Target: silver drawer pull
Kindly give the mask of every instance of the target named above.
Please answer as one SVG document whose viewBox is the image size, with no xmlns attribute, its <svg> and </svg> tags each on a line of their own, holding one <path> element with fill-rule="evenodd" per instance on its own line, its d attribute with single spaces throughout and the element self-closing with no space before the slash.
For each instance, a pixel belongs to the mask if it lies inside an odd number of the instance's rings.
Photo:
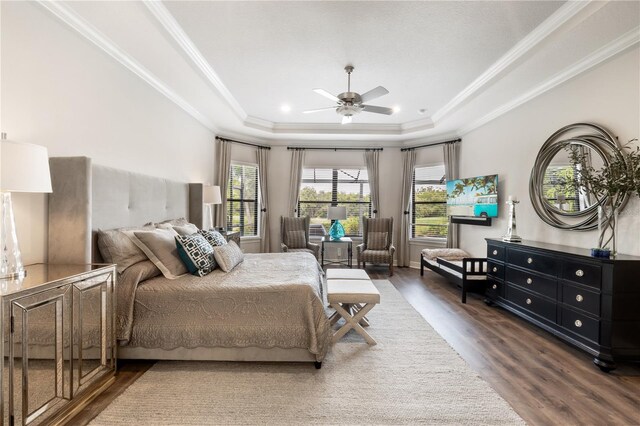
<svg viewBox="0 0 640 426">
<path fill-rule="evenodd" d="M 529 257 L 527 260 L 527 263 L 530 264 L 533 262 L 533 259 Z"/>
<path fill-rule="evenodd" d="M 492 270 L 493 272 L 497 272 L 498 268 L 497 270 L 497 267 L 494 266 Z"/>
<path fill-rule="evenodd" d="M 497 284 L 493 284 L 492 287 L 492 289 L 496 290 L 497 288 Z"/>
<path fill-rule="evenodd" d="M 576 294 L 576 301 L 578 302 L 582 302 L 584 299 L 582 295 L 578 294 L 577 296 Z"/>
<path fill-rule="evenodd" d="M 584 271 L 580 269 L 578 269 L 575 273 L 576 276 L 580 277 L 584 276 Z"/>
<path fill-rule="evenodd" d="M 575 326 L 579 328 L 582 327 L 582 322 L 580 320 L 576 320 L 574 324 L 575 324 Z"/>
<path fill-rule="evenodd" d="M 528 284 L 532 284 L 532 280 L 531 278 L 527 278 L 526 283 Z"/>
<path fill-rule="evenodd" d="M 493 250 L 492 254 L 495 255 L 499 254 L 498 253 L 498 251 L 497 250 Z"/>
<path fill-rule="evenodd" d="M 530 305 L 531 303 L 532 305 L 532 300 L 529 298 L 526 299 L 526 304 Z"/>
</svg>

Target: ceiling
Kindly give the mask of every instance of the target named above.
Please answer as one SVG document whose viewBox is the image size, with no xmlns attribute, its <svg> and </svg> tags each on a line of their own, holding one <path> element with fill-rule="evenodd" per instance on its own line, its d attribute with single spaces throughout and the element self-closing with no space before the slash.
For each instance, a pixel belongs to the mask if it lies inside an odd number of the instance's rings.
<svg viewBox="0 0 640 426">
<path fill-rule="evenodd" d="M 462 135 L 640 42 L 640 2 L 587 2 L 531 1 L 367 2 L 357 1 L 281 2 L 168 1 L 162 2 L 42 2 L 43 7 L 219 135 L 278 144 L 293 140 L 317 144 L 323 141 L 349 141 L 354 144 L 411 144 L 426 140 Z M 362 93 L 381 84 L 391 92 L 370 104 L 400 108 L 392 117 L 362 112 L 354 118 L 354 124 L 343 125 L 334 111 L 302 115 L 303 110 L 332 106 L 332 102 L 311 91 L 319 86 L 335 94 L 346 91 L 346 75 L 343 69 L 348 63 L 356 67 L 352 77 L 352 90 Z M 291 107 L 289 113 L 281 110 L 283 104 Z"/>
<path fill-rule="evenodd" d="M 348 91 L 344 66 L 351 63 L 355 68 L 352 78 L 352 90 L 362 93 L 381 84 L 391 92 L 371 103 L 390 107 L 399 106 L 401 111 L 391 116 L 362 113 L 353 120 L 358 123 L 402 123 L 423 118 L 417 111 L 424 108 L 433 114 L 558 8 L 563 2 L 503 2 L 190 2 L 164 2 L 167 8 L 217 73 L 248 115 L 273 122 L 316 123 L 336 123 L 340 120 L 334 110 L 311 115 L 303 114 L 303 110 L 332 106 L 331 101 L 312 92 L 312 88 L 321 87 L 334 94 Z M 291 107 L 291 113 L 283 113 L 280 107 L 285 104 Z"/>
</svg>

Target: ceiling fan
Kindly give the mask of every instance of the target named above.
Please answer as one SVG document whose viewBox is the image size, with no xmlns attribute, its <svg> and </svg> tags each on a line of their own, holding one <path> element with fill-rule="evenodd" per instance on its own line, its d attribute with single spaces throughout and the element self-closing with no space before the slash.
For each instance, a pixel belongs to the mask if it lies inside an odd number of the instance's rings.
<svg viewBox="0 0 640 426">
<path fill-rule="evenodd" d="M 347 124 L 352 122 L 352 116 L 363 111 L 380 114 L 390 115 L 394 112 L 392 108 L 368 105 L 363 104 L 366 102 L 388 94 L 388 90 L 381 86 L 379 86 L 361 95 L 355 92 L 351 92 L 350 85 L 350 77 L 355 67 L 349 65 L 344 68 L 348 75 L 348 90 L 335 96 L 323 89 L 315 88 L 313 91 L 323 96 L 336 102 L 336 106 L 304 111 L 302 113 L 312 113 L 334 109 L 340 115 L 342 115 L 342 124 Z"/>
</svg>

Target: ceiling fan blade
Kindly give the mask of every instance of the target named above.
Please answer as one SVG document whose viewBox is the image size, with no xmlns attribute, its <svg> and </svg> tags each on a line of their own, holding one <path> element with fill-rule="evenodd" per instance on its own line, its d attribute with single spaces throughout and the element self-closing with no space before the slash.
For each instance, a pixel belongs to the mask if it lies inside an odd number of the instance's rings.
<svg viewBox="0 0 640 426">
<path fill-rule="evenodd" d="M 341 102 L 341 100 L 332 94 L 325 90 L 323 89 L 317 88 L 312 90 L 314 91 L 314 92 L 327 98 L 339 103 Z"/>
<path fill-rule="evenodd" d="M 389 93 L 389 91 L 385 88 L 381 86 L 379 86 L 361 95 L 361 100 L 363 103 L 377 98 L 385 95 Z"/>
<path fill-rule="evenodd" d="M 341 124 L 350 124 L 352 121 L 352 116 L 348 116 L 344 115 L 342 119 Z"/>
<path fill-rule="evenodd" d="M 393 110 L 392 108 L 383 107 L 377 106 L 366 105 L 362 105 L 363 111 L 375 113 L 388 115 L 392 115 L 394 111 Z"/>
<path fill-rule="evenodd" d="M 305 114 L 319 112 L 329 110 L 334 110 L 337 108 L 334 106 L 331 107 L 319 108 L 320 109 L 306 110 L 302 112 L 305 113 Z"/>
</svg>

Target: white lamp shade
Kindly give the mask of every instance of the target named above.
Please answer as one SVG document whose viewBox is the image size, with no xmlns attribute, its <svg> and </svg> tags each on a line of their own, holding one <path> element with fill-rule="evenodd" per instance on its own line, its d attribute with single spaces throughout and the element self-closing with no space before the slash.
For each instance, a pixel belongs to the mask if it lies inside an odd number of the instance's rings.
<svg viewBox="0 0 640 426">
<path fill-rule="evenodd" d="M 1 162 L 0 190 L 8 192 L 23 192 L 46 193 L 52 192 L 48 155 L 47 148 L 42 146 L 5 140 L 1 140 L 1 148 L 0 152 Z"/>
<path fill-rule="evenodd" d="M 220 204 L 222 203 L 220 187 L 218 186 L 204 186 L 203 191 L 203 204 Z"/>
<path fill-rule="evenodd" d="M 346 207 L 342 206 L 331 206 L 329 207 L 328 208 L 328 219 L 337 220 L 344 220 L 347 218 L 346 211 Z"/>
</svg>

